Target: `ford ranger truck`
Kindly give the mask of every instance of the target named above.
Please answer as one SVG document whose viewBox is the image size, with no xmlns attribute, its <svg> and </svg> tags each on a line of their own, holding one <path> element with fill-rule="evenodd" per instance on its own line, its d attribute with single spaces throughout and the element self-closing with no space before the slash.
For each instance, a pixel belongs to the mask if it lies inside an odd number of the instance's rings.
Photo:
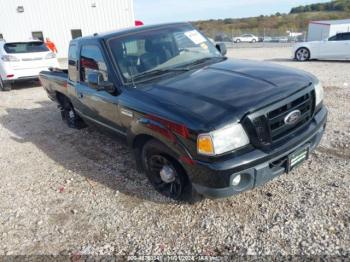
<svg viewBox="0 0 350 262">
<path fill-rule="evenodd" d="M 265 62 L 255 62 L 246 60 L 226 59 L 226 47 L 221 44 L 214 46 L 207 38 L 188 23 L 177 23 L 134 28 L 72 40 L 69 49 L 68 70 L 54 70 L 41 72 L 40 79 L 50 98 L 58 103 L 63 118 L 70 127 L 77 128 L 92 125 L 116 135 L 124 137 L 134 153 L 138 169 L 143 170 L 156 190 L 169 198 L 186 201 L 196 196 L 205 196 L 213 198 L 227 197 L 253 189 L 283 174 L 293 175 L 292 171 L 308 159 L 312 151 L 318 146 L 326 126 L 327 110 L 323 104 L 324 92 L 321 84 L 317 78 L 306 72 Z"/>
</svg>

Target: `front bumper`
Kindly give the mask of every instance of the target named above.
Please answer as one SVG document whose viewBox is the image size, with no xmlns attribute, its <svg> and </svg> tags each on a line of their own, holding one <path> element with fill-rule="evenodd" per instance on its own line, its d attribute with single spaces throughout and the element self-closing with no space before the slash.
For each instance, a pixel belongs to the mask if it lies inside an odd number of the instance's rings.
<svg viewBox="0 0 350 262">
<path fill-rule="evenodd" d="M 297 135 L 291 138 L 289 142 L 275 149 L 268 153 L 257 149 L 251 151 L 247 153 L 231 159 L 219 162 L 209 163 L 197 161 L 192 167 L 186 167 L 187 171 L 190 175 L 194 189 L 200 194 L 213 198 L 221 198 L 235 195 L 262 185 L 275 178 L 287 172 L 287 167 L 284 165 L 277 165 L 274 163 L 282 163 L 287 159 L 289 155 L 303 146 L 310 145 L 310 152 L 316 149 L 320 142 L 325 130 L 328 114 L 327 110 L 324 106 L 315 116 L 311 123 Z M 242 175 L 242 182 L 237 186 L 232 186 L 232 181 L 238 175 Z"/>
</svg>

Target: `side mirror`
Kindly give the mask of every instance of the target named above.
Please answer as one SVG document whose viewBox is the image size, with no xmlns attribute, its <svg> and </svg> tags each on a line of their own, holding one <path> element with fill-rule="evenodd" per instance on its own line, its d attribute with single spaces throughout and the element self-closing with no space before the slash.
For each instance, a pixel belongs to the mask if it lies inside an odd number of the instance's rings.
<svg viewBox="0 0 350 262">
<path fill-rule="evenodd" d="M 95 88 L 97 88 L 101 80 L 99 80 L 103 77 L 102 76 L 100 73 L 96 72 L 89 72 L 87 76 L 87 81 L 90 87 Z"/>
<path fill-rule="evenodd" d="M 90 87 L 95 89 L 98 91 L 105 91 L 109 93 L 113 93 L 115 92 L 115 88 L 112 82 L 106 81 L 103 80 L 103 75 L 99 72 L 93 71 L 95 72 L 92 72 L 88 73 L 87 77 L 87 81 Z"/>
<path fill-rule="evenodd" d="M 215 45 L 217 46 L 216 47 L 220 53 L 224 56 L 227 54 L 227 49 L 225 44 L 223 43 L 219 43 Z"/>
</svg>

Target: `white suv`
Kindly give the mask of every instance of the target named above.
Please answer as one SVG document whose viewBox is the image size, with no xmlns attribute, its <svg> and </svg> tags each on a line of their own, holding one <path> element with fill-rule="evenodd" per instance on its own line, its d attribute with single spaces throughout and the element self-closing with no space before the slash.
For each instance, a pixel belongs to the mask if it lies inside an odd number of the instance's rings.
<svg viewBox="0 0 350 262">
<path fill-rule="evenodd" d="M 235 43 L 246 42 L 254 43 L 259 41 L 259 38 L 256 36 L 252 34 L 245 34 L 243 35 L 238 37 L 234 37 L 233 40 Z"/>
<path fill-rule="evenodd" d="M 37 79 L 41 71 L 46 70 L 51 67 L 58 67 L 58 62 L 55 54 L 50 51 L 43 42 L 38 41 L 16 42 L 8 43 L 0 40 L 0 91 L 7 91 L 11 90 L 12 84 L 17 81 Z"/>
</svg>

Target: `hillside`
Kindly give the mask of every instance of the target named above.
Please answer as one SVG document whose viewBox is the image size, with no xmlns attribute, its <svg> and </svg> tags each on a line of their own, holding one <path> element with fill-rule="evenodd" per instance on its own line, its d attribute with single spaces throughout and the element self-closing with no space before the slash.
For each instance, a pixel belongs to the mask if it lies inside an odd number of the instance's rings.
<svg viewBox="0 0 350 262">
<path fill-rule="evenodd" d="M 301 32 L 306 32 L 310 20 L 322 20 L 345 19 L 350 18 L 350 11 L 347 10 L 347 5 L 342 5 L 343 11 L 305 11 L 313 8 L 326 10 L 326 4 L 334 4 L 328 6 L 330 10 L 336 6 L 335 3 L 343 2 L 350 3 L 350 0 L 345 1 L 335 1 L 321 5 L 323 6 L 311 7 L 305 6 L 293 8 L 289 14 L 276 13 L 275 15 L 254 17 L 248 18 L 236 19 L 226 18 L 228 19 L 209 20 L 192 22 L 195 26 L 208 35 L 212 37 L 220 33 L 225 33 L 229 36 L 234 36 L 246 33 L 252 33 L 260 36 L 264 35 L 273 36 L 279 36 L 286 35 L 286 31 Z"/>
<path fill-rule="evenodd" d="M 329 11 L 339 11 L 350 12 L 350 0 L 337 0 L 326 3 L 319 3 L 301 6 L 293 8 L 292 7 L 291 13 L 297 13 L 310 12 Z"/>
</svg>

